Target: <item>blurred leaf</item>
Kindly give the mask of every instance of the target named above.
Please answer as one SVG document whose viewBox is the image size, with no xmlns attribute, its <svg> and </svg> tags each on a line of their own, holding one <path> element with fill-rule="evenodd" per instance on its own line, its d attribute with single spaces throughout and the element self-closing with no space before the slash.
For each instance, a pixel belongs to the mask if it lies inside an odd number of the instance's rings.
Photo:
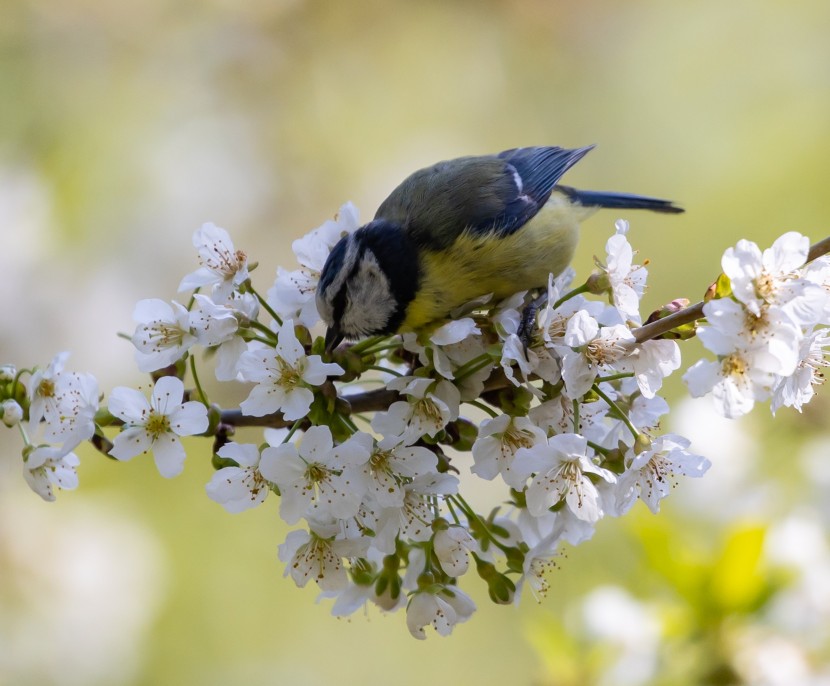
<svg viewBox="0 0 830 686">
<path fill-rule="evenodd" d="M 761 559 L 766 530 L 763 525 L 747 525 L 736 529 L 729 534 L 719 558 L 715 561 L 711 576 L 711 591 L 713 600 L 726 613 L 737 612 L 746 613 L 756 609 L 767 594 L 769 584 Z"/>
</svg>

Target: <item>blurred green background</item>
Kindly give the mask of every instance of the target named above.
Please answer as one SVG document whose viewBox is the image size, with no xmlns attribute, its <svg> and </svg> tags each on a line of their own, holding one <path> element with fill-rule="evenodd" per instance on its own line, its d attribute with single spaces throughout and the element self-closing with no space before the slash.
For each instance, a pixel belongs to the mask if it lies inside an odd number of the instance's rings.
<svg viewBox="0 0 830 686">
<path fill-rule="evenodd" d="M 631 241 L 651 263 L 646 311 L 679 296 L 697 300 L 719 271 L 720 254 L 741 237 L 766 245 L 786 230 L 799 230 L 817 240 L 825 235 L 830 166 L 830 3 L 701 0 L 697 2 L 421 1 L 200 0 L 5 0 L 0 5 L 0 275 L 3 286 L 0 362 L 45 365 L 58 350 L 71 349 L 70 368 L 95 373 L 104 389 L 143 382 L 132 362 L 132 348 L 115 333 L 132 330 L 131 309 L 141 297 L 173 298 L 180 278 L 196 266 L 191 233 L 207 220 L 223 226 L 259 266 L 253 277 L 262 292 L 270 286 L 277 266 L 295 267 L 289 244 L 352 199 L 367 219 L 390 190 L 412 170 L 441 159 L 531 144 L 598 145 L 566 180 L 579 187 L 637 192 L 671 198 L 688 209 L 680 218 L 631 214 Z M 568 552 L 550 578 L 552 591 L 540 605 L 528 594 L 518 607 L 494 607 L 471 582 L 480 611 L 448 639 L 412 640 L 400 614 L 334 620 L 313 589 L 296 590 L 275 553 L 285 534 L 273 504 L 232 517 L 203 494 L 211 472 L 206 445 L 193 443 L 184 476 L 166 482 L 147 458 L 117 465 L 90 451 L 82 452 L 81 488 L 48 505 L 29 492 L 20 476 L 19 440 L 7 431 L 0 442 L 0 684 L 419 684 L 435 682 L 561 685 L 830 684 L 830 553 L 827 548 L 828 404 L 820 396 L 802 417 L 783 410 L 773 424 L 765 407 L 740 423 L 715 419 L 707 402 L 679 401 L 664 427 L 687 435 L 715 464 L 701 483 L 682 482 L 658 518 L 640 508 L 622 520 L 605 520 L 593 540 Z M 613 212 L 589 220 L 574 267 L 585 277 L 613 229 Z M 215 400 L 230 406 L 245 395 L 211 388 Z"/>
</svg>

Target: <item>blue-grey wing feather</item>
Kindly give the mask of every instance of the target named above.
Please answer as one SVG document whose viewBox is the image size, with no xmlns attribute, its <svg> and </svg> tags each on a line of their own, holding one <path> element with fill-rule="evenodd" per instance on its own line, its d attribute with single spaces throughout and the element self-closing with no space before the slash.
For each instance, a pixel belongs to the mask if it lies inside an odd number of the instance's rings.
<svg viewBox="0 0 830 686">
<path fill-rule="evenodd" d="M 516 231 L 533 217 L 547 201 L 559 178 L 590 150 L 592 146 L 573 150 L 556 147 L 533 147 L 508 150 L 496 155 L 463 158 L 440 163 L 414 173 L 397 187 L 381 205 L 374 217 L 400 225 L 418 245 L 435 250 L 445 249 L 464 231 L 480 234 L 493 233 L 507 235 Z"/>
</svg>

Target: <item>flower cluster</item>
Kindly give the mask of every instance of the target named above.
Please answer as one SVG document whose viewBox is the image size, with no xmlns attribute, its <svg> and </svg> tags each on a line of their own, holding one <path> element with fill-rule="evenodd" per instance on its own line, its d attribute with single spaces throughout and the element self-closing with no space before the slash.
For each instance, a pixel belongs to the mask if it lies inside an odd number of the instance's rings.
<svg viewBox="0 0 830 686">
<path fill-rule="evenodd" d="M 99 405 L 98 383 L 92 375 L 66 371 L 65 365 L 70 353 L 64 352 L 56 356 L 46 368 L 41 370 L 17 370 L 9 364 L 0 368 L 0 398 L 2 402 L 2 419 L 7 426 L 18 426 L 24 438 L 23 473 L 28 485 L 46 501 L 55 501 L 55 488 L 74 489 L 79 484 L 76 469 L 80 461 L 74 451 L 80 443 L 91 438 L 95 432 L 95 418 Z M 21 382 L 25 377 L 29 383 Z"/>
<path fill-rule="evenodd" d="M 324 258 L 336 239 L 332 222 L 294 244 L 304 269 L 290 273 L 281 270 L 270 298 L 273 309 L 294 317 L 275 325 L 277 344 L 251 343 L 238 364 L 242 379 L 256 383 L 240 410 L 259 417 L 278 411 L 293 425 L 291 436 L 269 435 L 266 447 L 229 442 L 217 452 L 229 465 L 218 470 L 208 487 L 209 496 L 234 512 L 261 504 L 271 492 L 279 493 L 281 518 L 302 527 L 290 533 L 279 552 L 288 572 L 299 586 L 314 580 L 326 596 L 335 597 L 333 613 L 348 614 L 370 602 L 387 611 L 406 605 L 409 630 L 420 639 L 429 623 L 444 634 L 469 617 L 475 607 L 458 582 L 474 568 L 497 602 L 511 602 L 526 583 L 538 594 L 548 587 L 545 575 L 563 542 L 577 544 L 589 538 L 603 515 L 622 515 L 640 498 L 655 512 L 678 476 L 702 476 L 709 461 L 688 451 L 689 441 L 677 435 L 656 436 L 659 419 L 669 407 L 657 394 L 664 378 L 681 365 L 678 344 L 669 340 L 637 342 L 631 327 L 641 321 L 638 305 L 644 290 L 646 268 L 635 264 L 622 221 L 607 247 L 607 262 L 591 289 L 608 296 L 608 301 L 592 300 L 570 286 L 573 271 L 551 280 L 528 346 L 518 334 L 526 294 L 492 305 L 472 304 L 467 315 L 423 334 L 360 342 L 339 352 L 330 364 L 306 352 L 297 335 L 320 322 L 316 311 L 308 307 Z M 320 387 L 348 370 L 363 381 L 371 367 L 398 398 L 369 418 L 370 429 L 358 429 L 352 416 L 328 411 Z M 511 506 L 484 518 L 462 497 L 463 481 L 471 476 L 505 483 Z M 336 382 L 340 398 L 353 399 L 347 383 Z M 458 452 L 471 450 L 473 462 L 466 467 Z M 273 300 L 276 293 L 281 293 L 289 308 Z M 357 225 L 350 218 L 342 232 Z M 348 207 L 340 215 L 352 218 Z"/>
<path fill-rule="evenodd" d="M 163 477 L 180 474 L 186 458 L 181 436 L 212 436 L 216 469 L 206 494 L 232 513 L 278 498 L 280 517 L 293 528 L 278 550 L 287 572 L 300 587 L 313 580 L 340 616 L 372 604 L 387 612 L 405 608 L 407 627 L 419 639 L 430 625 L 443 636 L 472 615 L 476 605 L 460 586 L 477 574 L 496 603 L 514 603 L 527 585 L 537 597 L 549 589 L 548 575 L 563 544 L 576 545 L 590 538 L 602 517 L 625 515 L 639 499 L 654 513 L 680 476 L 702 477 L 710 461 L 692 452 L 688 438 L 659 431 L 669 404 L 659 395 L 664 379 L 682 366 L 676 337 L 644 337 L 640 304 L 648 274 L 628 242 L 628 224 L 620 220 L 594 275 L 577 287 L 573 270 L 551 277 L 543 294 L 521 293 L 496 304 L 482 297 L 451 320 L 421 332 L 367 339 L 326 353 L 314 297 L 324 260 L 341 236 L 358 228 L 357 211 L 348 203 L 334 219 L 293 244 L 301 269 L 279 272 L 265 298 L 252 285 L 246 254 L 235 248 L 227 231 L 208 223 L 193 235 L 201 267 L 181 281 L 180 291 L 194 291 L 187 303 L 143 300 L 135 307 L 133 342 L 138 369 L 154 374 L 151 395 L 126 387 L 115 388 L 100 411 L 97 385 L 91 376 L 64 372 L 65 353 L 42 371 L 0 369 L 1 416 L 7 425 L 24 424 L 24 473 L 43 498 L 54 499 L 53 486 L 75 487 L 76 446 L 85 439 L 121 461 L 151 451 Z M 734 417 L 764 399 L 799 408 L 811 397 L 830 332 L 821 326 L 830 311 L 830 263 L 820 260 L 806 265 L 807 239 L 788 233 L 765 253 L 744 241 L 723 256 L 731 290 L 706 304 L 701 339 L 721 359 L 695 363 L 685 376 L 694 395 L 712 391 L 724 413 Z M 223 410 L 210 403 L 199 381 L 196 350 L 210 351 L 217 380 L 247 384 L 248 394 L 238 410 Z M 481 513 L 463 496 L 475 479 L 502 482 L 508 503 Z M 262 444 L 234 442 L 235 425 L 265 427 Z M 650 321 L 678 309 L 676 301 L 651 316 Z M 183 379 L 189 368 L 196 391 L 186 391 Z M 105 426 L 120 428 L 110 443 Z"/>
<path fill-rule="evenodd" d="M 754 242 L 743 240 L 725 252 L 722 262 L 724 274 L 731 286 L 731 294 L 707 302 L 703 309 L 708 325 L 699 328 L 698 335 L 706 348 L 718 356 L 717 361 L 700 360 L 690 368 L 684 378 L 693 396 L 700 396 L 711 392 L 719 411 L 726 417 L 738 417 L 750 411 L 756 402 L 772 398 L 771 407 L 773 413 L 782 406 L 792 406 L 799 410 L 812 398 L 815 386 L 824 380 L 820 370 L 828 365 L 824 353 L 830 341 L 830 303 L 827 289 L 830 282 L 830 261 L 824 256 L 807 265 L 809 240 L 796 232 L 788 232 L 775 241 L 772 247 L 762 252 Z"/>
</svg>

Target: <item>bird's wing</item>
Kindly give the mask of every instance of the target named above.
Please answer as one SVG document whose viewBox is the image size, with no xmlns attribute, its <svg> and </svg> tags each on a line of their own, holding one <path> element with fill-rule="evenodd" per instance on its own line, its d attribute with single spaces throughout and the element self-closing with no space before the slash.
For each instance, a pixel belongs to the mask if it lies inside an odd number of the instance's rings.
<svg viewBox="0 0 830 686">
<path fill-rule="evenodd" d="M 556 147 L 536 147 L 512 149 L 493 156 L 469 157 L 440 163 L 412 174 L 381 204 L 375 218 L 388 220 L 402 226 L 418 244 L 431 249 L 445 249 L 464 231 L 480 234 L 492 232 L 502 235 L 513 233 L 531 219 L 547 201 L 556 183 L 566 171 L 590 150 L 592 146 L 573 150 Z"/>
</svg>

